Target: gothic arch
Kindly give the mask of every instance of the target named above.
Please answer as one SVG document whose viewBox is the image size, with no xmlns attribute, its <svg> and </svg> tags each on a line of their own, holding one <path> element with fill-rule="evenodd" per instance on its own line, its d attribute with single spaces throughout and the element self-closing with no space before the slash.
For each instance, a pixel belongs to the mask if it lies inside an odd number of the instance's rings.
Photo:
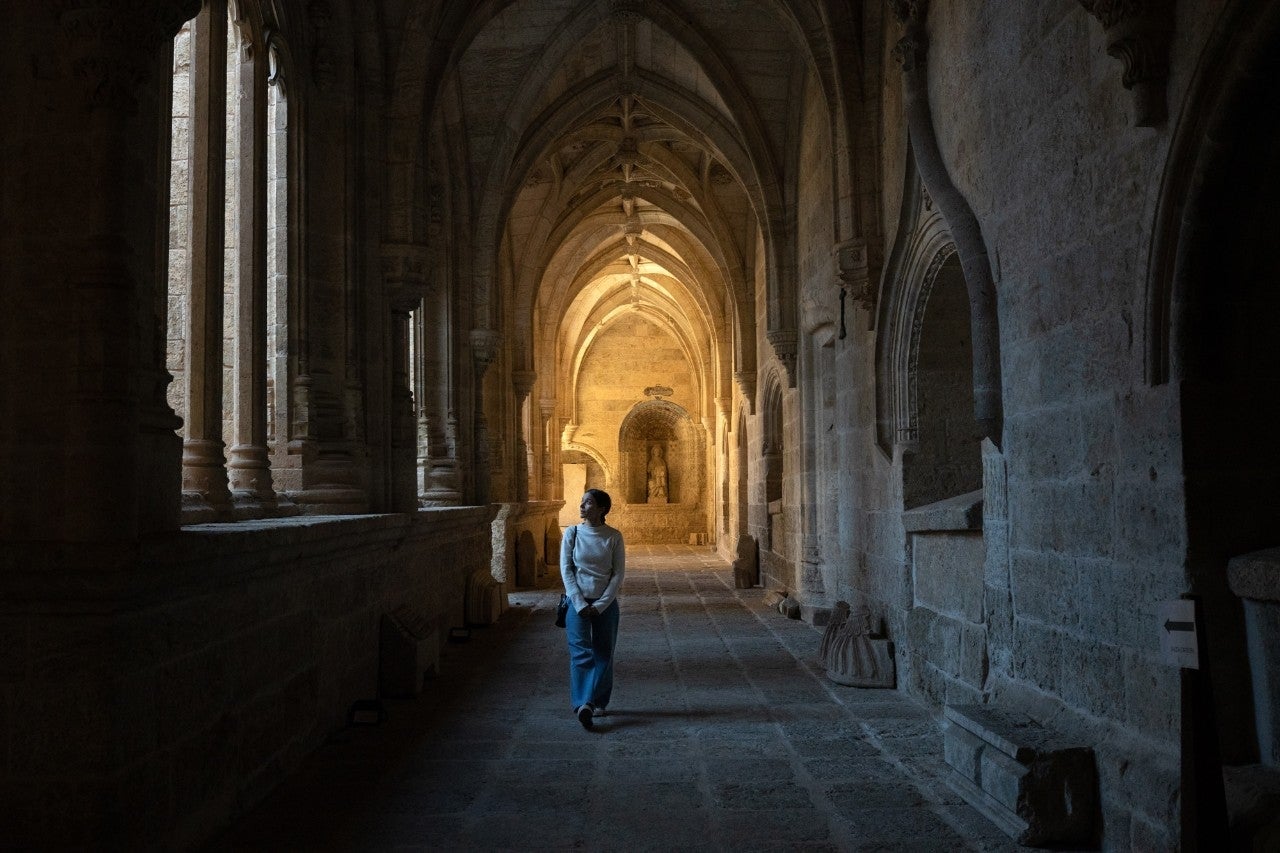
<svg viewBox="0 0 1280 853">
<path fill-rule="evenodd" d="M 1232 198 L 1221 190 L 1239 170 L 1239 146 L 1253 136 L 1253 122 L 1274 118 L 1275 47 L 1280 38 L 1280 8 L 1261 0 L 1236 0 L 1219 17 L 1212 36 L 1198 64 L 1175 131 L 1160 190 L 1149 257 L 1146 293 L 1146 374 L 1149 384 L 1163 384 L 1198 372 L 1195 328 L 1202 299 L 1211 297 L 1196 290 L 1207 258 L 1215 253 L 1215 233 L 1222 213 L 1232 207 Z"/>
<path fill-rule="evenodd" d="M 941 268 L 957 251 L 941 212 L 924 191 L 909 148 L 899 226 L 888 264 L 885 269 L 877 323 L 876 358 L 877 442 L 885 453 L 891 455 L 895 446 L 913 447 L 919 431 L 918 388 L 916 370 L 919 348 L 919 337 L 929 293 Z"/>
</svg>

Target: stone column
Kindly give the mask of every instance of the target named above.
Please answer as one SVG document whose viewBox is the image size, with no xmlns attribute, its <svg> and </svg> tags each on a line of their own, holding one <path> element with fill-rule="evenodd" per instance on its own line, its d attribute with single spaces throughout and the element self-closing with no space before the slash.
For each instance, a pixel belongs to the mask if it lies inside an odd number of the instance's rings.
<svg viewBox="0 0 1280 853">
<path fill-rule="evenodd" d="M 0 542 L 125 540 L 178 526 L 180 441 L 174 432 L 178 422 L 163 397 L 168 380 L 163 353 L 164 258 L 157 248 L 167 230 L 167 123 L 168 106 L 157 76 L 171 72 L 160 48 L 199 7 L 199 2 L 104 2 L 31 4 L 6 17 L 0 39 L 0 96 L 9 114 L 0 154 L 12 166 L 0 204 L 0 259 L 0 405 L 5 413 L 0 431 Z M 39 180 L 18 177 L 18 167 Z"/>
<path fill-rule="evenodd" d="M 543 500 L 556 500 L 558 496 L 558 479 L 555 475 L 555 461 L 558 444 L 554 433 L 556 404 L 555 398 L 540 398 L 539 403 L 539 414 L 541 418 L 543 447 L 542 448 L 541 489 L 540 493 Z"/>
<path fill-rule="evenodd" d="M 513 371 L 512 379 L 516 402 L 516 444 L 515 501 L 529 501 L 529 449 L 525 434 L 525 421 L 524 412 L 525 404 L 537 379 L 536 372 L 529 370 Z"/>
<path fill-rule="evenodd" d="M 232 507 L 224 455 L 223 426 L 223 380 L 225 204 L 227 11 L 225 0 L 210 0 L 192 25 L 190 168 L 191 181 L 190 222 L 191 273 L 186 344 L 187 382 L 187 423 L 182 457 L 183 521 L 188 523 L 213 520 L 227 515 Z"/>
<path fill-rule="evenodd" d="M 236 516 L 250 517 L 273 513 L 277 504 L 271 474 L 267 430 L 267 158 L 268 57 L 265 43 L 247 42 L 243 45 L 238 76 L 241 110 L 237 148 L 239 191 L 237 298 L 234 406 L 234 442 L 228 464 Z"/>
<path fill-rule="evenodd" d="M 416 389 L 410 387 L 410 331 L 413 311 L 421 307 L 426 286 L 428 261 L 427 249 L 422 244 L 389 243 L 382 246 L 382 273 L 387 296 L 389 331 L 389 448 L 385 472 L 388 489 L 389 511 L 413 512 L 418 506 L 417 471 L 418 442 L 417 421 L 414 415 L 414 396 Z M 421 327 L 417 333 L 421 341 Z"/>
<path fill-rule="evenodd" d="M 475 398 L 474 419 L 474 441 L 475 501 L 477 505 L 489 504 L 491 491 L 490 452 L 487 430 L 487 419 L 484 408 L 484 377 L 489 367 L 497 357 L 501 343 L 501 335 L 495 331 L 486 329 L 471 330 L 470 339 L 473 357 Z"/>
<path fill-rule="evenodd" d="M 462 503 L 456 452 L 456 421 L 448 407 L 450 381 L 446 366 L 449 362 L 450 340 L 450 316 L 447 290 L 436 278 L 437 265 L 431 262 L 421 316 L 418 372 L 421 379 L 421 388 L 419 429 L 421 478 L 423 486 L 419 499 L 420 505 L 429 507 L 456 506 Z"/>
</svg>

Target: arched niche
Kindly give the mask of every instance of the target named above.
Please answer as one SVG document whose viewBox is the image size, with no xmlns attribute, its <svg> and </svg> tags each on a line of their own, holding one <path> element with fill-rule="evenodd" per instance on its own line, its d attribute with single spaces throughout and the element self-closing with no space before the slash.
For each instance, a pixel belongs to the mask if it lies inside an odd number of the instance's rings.
<svg viewBox="0 0 1280 853">
<path fill-rule="evenodd" d="M 687 410 L 671 401 L 651 400 L 635 405 L 621 424 L 619 435 L 619 490 L 627 503 L 641 505 L 697 504 L 700 497 L 704 453 L 702 432 L 696 428 Z M 650 495 L 650 466 L 656 454 L 666 470 L 666 492 L 664 496 Z"/>
<path fill-rule="evenodd" d="M 969 303 L 963 272 L 952 243 L 941 250 L 927 271 L 913 317 L 909 369 L 909 425 L 904 433 L 903 494 L 904 509 L 914 508 L 977 490 L 982 487 L 980 444 L 973 416 L 972 349 Z"/>
</svg>

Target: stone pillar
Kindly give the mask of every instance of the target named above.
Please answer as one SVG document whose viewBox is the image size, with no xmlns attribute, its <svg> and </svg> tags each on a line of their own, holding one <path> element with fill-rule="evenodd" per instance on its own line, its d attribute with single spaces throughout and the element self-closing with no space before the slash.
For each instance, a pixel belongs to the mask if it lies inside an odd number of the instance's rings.
<svg viewBox="0 0 1280 853">
<path fill-rule="evenodd" d="M 186 423 L 182 475 L 184 522 L 210 521 L 226 515 L 232 507 L 225 463 L 223 433 L 223 379 L 225 207 L 227 9 L 225 0 L 210 0 L 192 25 L 190 168 L 191 180 L 190 221 L 191 271 L 186 349 L 187 377 Z"/>
<path fill-rule="evenodd" d="M 173 430 L 179 425 L 164 399 L 163 304 L 165 266 L 157 247 L 167 230 L 167 146 L 168 106 L 156 76 L 170 71 L 160 48 L 199 7 L 199 3 L 117 2 L 40 4 L 6 16 L 0 43 L 0 95 L 10 115 L 0 156 L 40 181 L 11 175 L 0 203 L 4 227 L 0 240 L 0 407 L 6 413 L 0 425 L 0 541 L 132 539 L 141 533 L 174 528 L 178 525 L 180 441 Z"/>
<path fill-rule="evenodd" d="M 389 243 L 382 246 L 382 269 L 387 298 L 390 348 L 388 354 L 390 388 L 389 411 L 389 450 L 387 456 L 385 475 L 388 486 L 388 510 L 399 512 L 413 512 L 418 506 L 418 422 L 414 415 L 414 396 L 416 389 L 410 387 L 410 365 L 412 312 L 421 306 L 426 288 L 428 258 L 426 246 L 406 243 Z M 420 326 L 417 334 L 420 341 L 422 331 Z"/>
<path fill-rule="evenodd" d="M 537 379 L 536 372 L 529 370 L 513 371 L 512 379 L 516 402 L 516 416 L 515 501 L 529 501 L 529 450 L 525 435 L 525 421 L 524 412 L 525 404 Z"/>
<path fill-rule="evenodd" d="M 540 398 L 539 403 L 539 412 L 541 419 L 543 439 L 542 460 L 542 485 L 541 496 L 543 500 L 554 500 L 558 498 L 557 484 L 560 480 L 556 477 L 555 462 L 558 445 L 554 431 L 556 404 L 555 398 Z"/>
<path fill-rule="evenodd" d="M 444 367 L 449 363 L 450 339 L 449 301 L 446 289 L 432 277 L 436 268 L 434 263 L 428 273 L 428 283 L 419 325 L 421 345 L 418 353 L 421 382 L 420 415 L 420 459 L 422 490 L 419 500 L 420 505 L 429 507 L 456 506 L 462 503 L 456 452 L 456 420 L 448 406 L 450 385 L 448 372 Z"/>
<path fill-rule="evenodd" d="M 235 513 L 240 516 L 258 516 L 274 511 L 277 504 L 271 476 L 267 429 L 267 124 L 269 62 L 265 43 L 249 42 L 243 46 L 238 76 L 241 110 L 237 151 L 239 191 L 237 298 L 234 406 L 234 440 L 228 464 Z"/>
<path fill-rule="evenodd" d="M 489 367 L 497 357 L 501 343 L 501 336 L 495 330 L 477 329 L 470 333 L 474 372 L 475 403 L 474 414 L 474 442 L 475 501 L 478 506 L 490 503 L 491 486 L 490 451 L 484 402 L 484 377 Z"/>
</svg>

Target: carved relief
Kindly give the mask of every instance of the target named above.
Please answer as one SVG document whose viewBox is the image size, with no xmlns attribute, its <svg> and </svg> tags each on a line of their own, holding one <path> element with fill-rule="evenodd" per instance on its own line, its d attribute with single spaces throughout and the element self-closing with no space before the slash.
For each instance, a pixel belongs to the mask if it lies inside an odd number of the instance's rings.
<svg viewBox="0 0 1280 853">
<path fill-rule="evenodd" d="M 1158 125 L 1167 118 L 1166 87 L 1169 70 L 1168 55 L 1173 26 L 1173 0 L 1080 0 L 1081 5 L 1102 23 L 1107 41 L 1107 53 L 1123 63 L 1123 85 L 1132 92 L 1136 125 L 1148 127 Z"/>
</svg>

